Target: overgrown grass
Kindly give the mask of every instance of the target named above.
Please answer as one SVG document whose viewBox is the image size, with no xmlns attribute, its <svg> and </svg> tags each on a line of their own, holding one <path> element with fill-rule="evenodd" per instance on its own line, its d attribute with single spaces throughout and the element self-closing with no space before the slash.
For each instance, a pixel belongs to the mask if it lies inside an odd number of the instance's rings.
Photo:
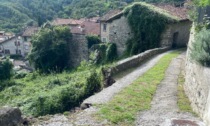
<svg viewBox="0 0 210 126">
<path fill-rule="evenodd" d="M 133 125 L 134 121 L 135 121 L 136 115 L 139 111 L 147 110 L 151 108 L 150 104 L 152 100 L 154 94 L 156 90 L 157 86 L 163 79 L 165 75 L 165 71 L 168 67 L 172 59 L 178 56 L 181 52 L 182 51 L 175 51 L 168 54 L 161 58 L 159 62 L 152 68 L 145 73 L 144 75 L 140 77 L 129 86 L 124 89 L 119 93 L 107 104 L 99 106 L 101 108 L 98 114 L 99 118 L 103 118 L 106 119 L 115 125 L 117 124 L 120 125 L 129 125 L 127 126 Z"/>
<path fill-rule="evenodd" d="M 180 73 L 178 80 L 178 92 L 177 96 L 178 100 L 177 103 L 180 110 L 181 111 L 185 112 L 189 112 L 195 115 L 196 115 L 193 111 L 190 105 L 191 104 L 188 98 L 185 93 L 184 89 L 183 85 L 184 86 L 185 79 L 183 73 Z"/>
<path fill-rule="evenodd" d="M 77 70 L 70 72 L 65 72 L 58 74 L 53 73 L 49 75 L 41 75 L 36 72 L 28 75 L 24 78 L 15 80 L 16 84 L 11 86 L 0 92 L 0 106 L 8 105 L 10 106 L 19 107 L 25 115 L 32 115 L 37 116 L 49 114 L 62 113 L 71 109 L 77 106 L 87 97 L 93 94 L 101 89 L 101 75 L 99 67 L 89 66 L 80 66 Z"/>
</svg>

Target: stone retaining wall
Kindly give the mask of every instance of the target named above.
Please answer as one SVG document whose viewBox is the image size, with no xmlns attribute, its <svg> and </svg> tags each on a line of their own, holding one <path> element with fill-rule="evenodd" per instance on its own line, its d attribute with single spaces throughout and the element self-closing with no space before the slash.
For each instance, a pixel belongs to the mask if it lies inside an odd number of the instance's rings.
<svg viewBox="0 0 210 126">
<path fill-rule="evenodd" d="M 112 75 L 114 75 L 121 72 L 131 68 L 135 67 L 139 65 L 143 62 L 154 56 L 158 54 L 166 51 L 170 49 L 169 47 L 165 47 L 163 48 L 157 48 L 145 51 L 145 52 L 139 54 L 126 59 L 122 60 L 118 62 L 117 63 L 114 67 L 111 68 Z"/>
<path fill-rule="evenodd" d="M 194 33 L 193 29 L 192 31 L 189 43 L 188 48 L 186 59 L 186 80 L 184 88 L 185 88 L 185 91 L 188 97 L 191 102 L 191 105 L 193 109 L 200 117 L 204 119 L 205 122 L 209 125 L 210 125 L 210 68 L 207 68 L 200 65 L 196 63 L 190 59 L 190 50 L 191 46 L 194 41 L 194 36 L 193 31 Z"/>
</svg>

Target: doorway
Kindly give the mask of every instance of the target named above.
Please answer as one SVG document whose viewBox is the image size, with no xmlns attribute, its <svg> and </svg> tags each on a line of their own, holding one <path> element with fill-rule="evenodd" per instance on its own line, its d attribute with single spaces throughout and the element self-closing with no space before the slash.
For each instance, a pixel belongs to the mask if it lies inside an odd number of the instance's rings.
<svg viewBox="0 0 210 126">
<path fill-rule="evenodd" d="M 178 37 L 179 33 L 177 32 L 176 31 L 173 35 L 173 39 L 172 48 L 177 48 Z"/>
</svg>

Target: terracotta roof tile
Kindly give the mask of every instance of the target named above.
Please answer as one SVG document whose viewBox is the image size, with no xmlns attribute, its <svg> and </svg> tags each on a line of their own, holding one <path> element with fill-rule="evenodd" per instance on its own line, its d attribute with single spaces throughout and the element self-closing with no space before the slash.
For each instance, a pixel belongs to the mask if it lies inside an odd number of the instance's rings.
<svg viewBox="0 0 210 126">
<path fill-rule="evenodd" d="M 91 21 L 87 20 L 85 21 L 79 26 L 71 27 L 71 33 L 81 34 L 90 35 L 98 35 L 99 37 L 100 33 L 100 23 L 98 23 Z"/>
<path fill-rule="evenodd" d="M 122 10 L 112 10 L 110 11 L 103 16 L 98 20 L 102 21 L 107 21 L 116 16 L 120 14 L 122 14 Z"/>
<path fill-rule="evenodd" d="M 188 18 L 187 10 L 188 12 L 187 8 L 183 7 L 176 7 L 172 5 L 166 4 L 157 4 L 159 5 L 154 5 L 162 9 L 167 11 L 167 12 L 173 16 L 175 16 L 179 18 L 181 19 L 179 20 L 187 20 Z"/>
<path fill-rule="evenodd" d="M 53 25 L 79 25 L 84 21 L 73 19 L 64 19 L 58 18 L 53 21 Z"/>
<path fill-rule="evenodd" d="M 26 28 L 26 29 L 23 34 L 22 36 L 29 37 L 31 37 L 33 35 L 37 32 L 38 32 L 39 28 L 37 27 L 30 27 Z"/>
</svg>

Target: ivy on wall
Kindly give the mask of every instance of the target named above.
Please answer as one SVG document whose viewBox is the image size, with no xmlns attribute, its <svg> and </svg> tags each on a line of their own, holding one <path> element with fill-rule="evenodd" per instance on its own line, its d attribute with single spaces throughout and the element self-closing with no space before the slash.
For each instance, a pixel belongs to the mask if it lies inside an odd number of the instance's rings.
<svg viewBox="0 0 210 126">
<path fill-rule="evenodd" d="M 129 6 L 124 10 L 124 14 L 127 18 L 131 29 L 134 35 L 133 38 L 128 40 L 126 44 L 127 44 L 126 54 L 129 55 L 134 55 L 142 52 L 149 49 L 155 48 L 160 46 L 160 41 L 162 32 L 165 30 L 167 24 L 171 22 L 175 22 L 178 18 L 170 16 L 167 12 L 152 5 L 147 4 L 145 3 L 139 2 L 137 3 L 132 4 L 134 5 Z"/>
</svg>

